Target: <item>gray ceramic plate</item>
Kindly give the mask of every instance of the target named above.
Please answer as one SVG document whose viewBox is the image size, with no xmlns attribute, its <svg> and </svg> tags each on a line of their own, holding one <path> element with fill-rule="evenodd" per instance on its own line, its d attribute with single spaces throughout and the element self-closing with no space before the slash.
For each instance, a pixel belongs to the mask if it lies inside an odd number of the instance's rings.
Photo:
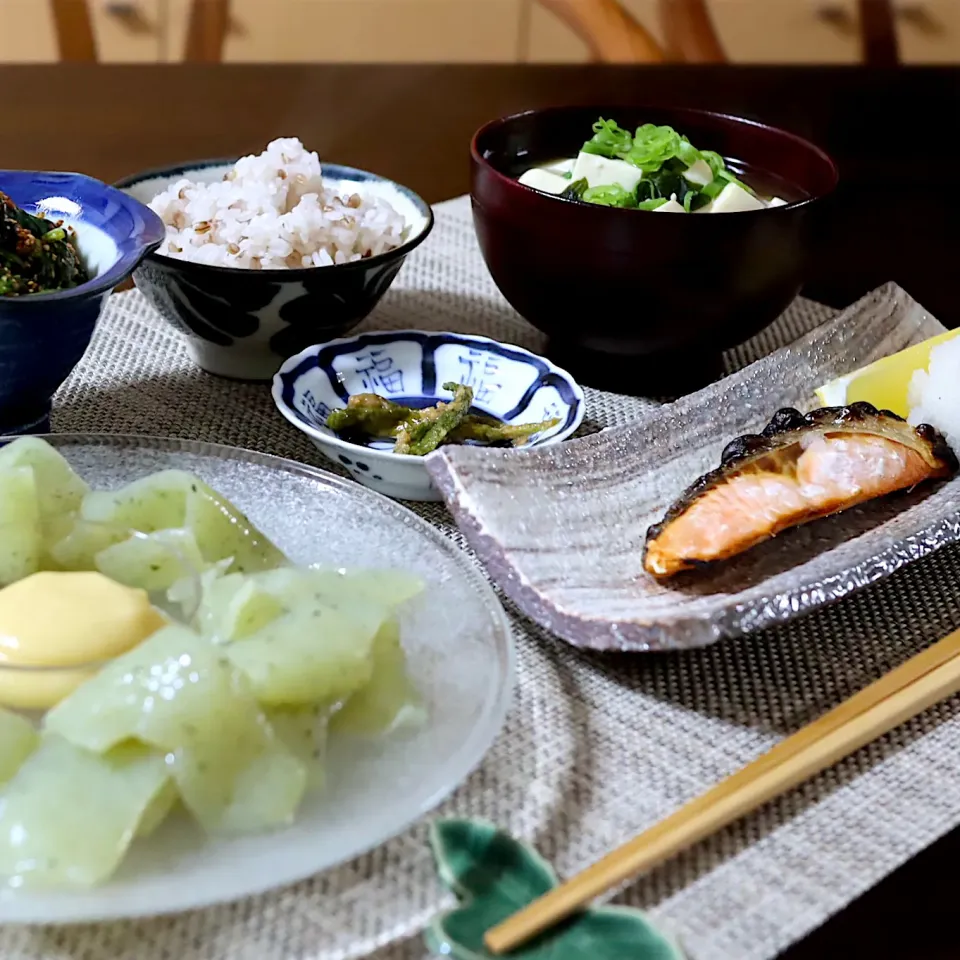
<svg viewBox="0 0 960 960">
<path fill-rule="evenodd" d="M 330 738 L 326 789 L 306 799 L 294 826 L 272 833 L 226 839 L 205 838 L 184 818 L 171 817 L 151 838 L 136 842 L 115 876 L 104 886 L 88 891 L 62 892 L 0 888 L 0 921 L 53 923 L 148 915 L 184 910 L 245 896 L 308 876 L 352 857 L 392 837 L 445 798 L 481 760 L 502 725 L 513 687 L 513 644 L 506 616 L 482 574 L 463 552 L 415 515 L 384 497 L 307 465 L 218 445 L 140 437 L 59 435 L 49 438 L 92 486 L 110 488 L 164 468 L 192 470 L 235 502 L 294 562 L 355 567 L 400 567 L 421 576 L 428 584 L 424 595 L 403 611 L 401 625 L 410 671 L 428 707 L 428 724 L 412 733 L 367 742 Z"/>
<path fill-rule="evenodd" d="M 642 571 L 641 556 L 646 530 L 693 480 L 718 464 L 723 446 L 736 436 L 758 431 L 780 407 L 815 408 L 814 390 L 826 381 L 944 331 L 943 327 L 897 286 L 888 284 L 803 338 L 736 374 L 663 408 L 638 422 L 540 451 L 499 451 L 465 447 L 444 447 L 426 461 L 460 528 L 506 594 L 543 627 L 576 645 L 599 649 L 656 650 L 702 646 L 722 638 L 755 631 L 839 599 L 960 537 L 960 479 L 881 500 L 785 533 L 738 558 L 704 572 L 660 585 Z"/>
</svg>

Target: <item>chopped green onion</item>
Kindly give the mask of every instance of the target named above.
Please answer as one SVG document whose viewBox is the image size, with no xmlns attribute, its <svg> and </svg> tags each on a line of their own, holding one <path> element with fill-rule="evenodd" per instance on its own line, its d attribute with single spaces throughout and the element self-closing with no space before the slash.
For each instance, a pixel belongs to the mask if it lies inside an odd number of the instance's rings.
<svg viewBox="0 0 960 960">
<path fill-rule="evenodd" d="M 696 163 L 701 157 L 700 151 L 693 147 L 693 146 L 685 136 L 681 136 L 677 157 L 681 160 L 685 167 L 689 167 Z"/>
<path fill-rule="evenodd" d="M 695 163 L 701 154 L 685 137 L 681 137 L 672 127 L 647 124 L 638 127 L 633 136 L 614 121 L 601 118 L 593 126 L 594 136 L 583 145 L 582 151 L 614 159 L 622 159 L 647 172 L 656 171 L 667 161 L 675 157 L 680 159 L 685 167 Z"/>
<path fill-rule="evenodd" d="M 716 178 L 709 184 L 703 187 L 700 192 L 710 200 L 715 199 L 726 185 L 728 181 L 721 178 Z"/>
<path fill-rule="evenodd" d="M 610 185 L 602 185 L 588 189 L 583 193 L 582 198 L 585 202 L 612 207 L 631 208 L 637 207 L 637 199 L 633 192 L 628 191 L 615 183 Z"/>
<path fill-rule="evenodd" d="M 582 146 L 582 152 L 594 154 L 613 159 L 622 158 L 629 152 L 633 144 L 633 139 L 628 131 L 620 127 L 613 121 L 608 121 L 601 118 L 593 125 L 594 136 Z"/>
<path fill-rule="evenodd" d="M 665 198 L 658 198 L 654 199 L 641 201 L 637 205 L 637 209 L 650 211 L 655 210 L 669 201 Z"/>
<path fill-rule="evenodd" d="M 655 172 L 668 160 L 678 155 L 681 148 L 681 138 L 672 127 L 647 124 L 637 128 L 631 149 L 622 158 L 645 172 Z"/>
<path fill-rule="evenodd" d="M 48 242 L 61 241 L 67 239 L 67 231 L 62 227 L 56 227 L 43 234 L 41 238 L 41 242 Z"/>
</svg>

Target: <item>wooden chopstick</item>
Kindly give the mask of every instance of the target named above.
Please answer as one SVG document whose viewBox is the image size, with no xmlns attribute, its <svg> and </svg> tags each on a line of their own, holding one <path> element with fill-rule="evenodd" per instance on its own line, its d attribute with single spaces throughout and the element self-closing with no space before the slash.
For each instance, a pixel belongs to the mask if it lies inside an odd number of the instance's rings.
<svg viewBox="0 0 960 960">
<path fill-rule="evenodd" d="M 795 786 L 960 689 L 960 629 L 909 660 L 808 725 L 685 806 L 486 933 L 485 944 L 493 954 L 503 954 L 523 944 L 590 903 L 596 897 L 636 875 L 650 869 Z"/>
</svg>

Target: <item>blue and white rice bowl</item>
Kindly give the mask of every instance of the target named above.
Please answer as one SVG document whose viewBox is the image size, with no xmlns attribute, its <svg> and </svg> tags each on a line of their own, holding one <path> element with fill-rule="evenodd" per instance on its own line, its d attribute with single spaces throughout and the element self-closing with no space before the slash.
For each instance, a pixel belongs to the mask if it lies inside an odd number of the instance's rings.
<svg viewBox="0 0 960 960">
<path fill-rule="evenodd" d="M 326 162 L 322 167 L 324 189 L 387 201 L 405 221 L 405 235 L 401 245 L 358 261 L 285 269 L 247 269 L 153 253 L 145 259 L 133 276 L 138 288 L 165 319 L 185 335 L 189 351 L 197 365 L 208 372 L 235 379 L 269 381 L 285 359 L 310 344 L 341 336 L 356 327 L 374 308 L 398 274 L 408 254 L 426 239 L 433 226 L 433 214 L 428 204 L 409 188 L 373 173 Z M 116 187 L 146 204 L 183 178 L 198 183 L 216 183 L 234 168 L 235 160 L 207 160 L 143 172 L 120 181 Z"/>
<path fill-rule="evenodd" d="M 348 470 L 360 482 L 387 496 L 407 500 L 439 502 L 442 498 L 429 477 L 422 457 L 393 453 L 391 440 L 372 440 L 365 444 L 347 442 L 325 426 L 330 411 L 345 407 L 351 396 L 372 392 L 404 405 L 424 407 L 452 399 L 442 385 L 450 381 L 470 386 L 474 392 L 473 408 L 510 424 L 534 423 L 558 417 L 559 424 L 530 438 L 523 446 L 546 445 L 566 439 L 576 431 L 584 416 L 583 391 L 567 372 L 527 350 L 482 337 L 458 334 L 405 330 L 368 333 L 313 346 L 288 359 L 273 379 L 273 401 L 285 418 L 307 435 L 327 458 Z"/>
</svg>

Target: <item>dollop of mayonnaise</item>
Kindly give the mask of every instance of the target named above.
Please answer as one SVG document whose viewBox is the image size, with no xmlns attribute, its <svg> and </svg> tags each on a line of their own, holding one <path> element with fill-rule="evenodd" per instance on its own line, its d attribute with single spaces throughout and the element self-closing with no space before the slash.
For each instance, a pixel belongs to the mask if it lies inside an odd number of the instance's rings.
<svg viewBox="0 0 960 960">
<path fill-rule="evenodd" d="M 47 572 L 35 573 L 0 590 L 0 705 L 21 709 L 49 709 L 97 671 L 98 666 L 131 649 L 168 623 L 165 617 L 151 605 L 145 590 L 125 586 L 97 572 Z"/>
</svg>

